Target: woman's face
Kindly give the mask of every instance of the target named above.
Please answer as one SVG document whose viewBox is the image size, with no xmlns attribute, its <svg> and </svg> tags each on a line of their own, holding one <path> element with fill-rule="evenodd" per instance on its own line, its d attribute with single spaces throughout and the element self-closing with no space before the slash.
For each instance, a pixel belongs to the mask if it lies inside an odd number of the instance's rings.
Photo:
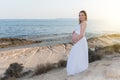
<svg viewBox="0 0 120 80">
<path fill-rule="evenodd" d="M 79 16 L 80 21 L 85 21 L 86 19 L 86 17 L 84 13 L 80 13 Z"/>
</svg>

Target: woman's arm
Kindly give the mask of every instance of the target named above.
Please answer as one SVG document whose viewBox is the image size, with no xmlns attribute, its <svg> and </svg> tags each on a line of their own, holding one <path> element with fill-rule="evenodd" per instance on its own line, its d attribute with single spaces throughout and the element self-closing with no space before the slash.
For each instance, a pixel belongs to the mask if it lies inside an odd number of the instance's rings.
<svg viewBox="0 0 120 80">
<path fill-rule="evenodd" d="M 80 24 L 81 28 L 80 35 L 77 35 L 79 36 L 75 39 L 75 43 L 81 39 L 81 37 L 82 39 L 85 34 L 86 26 L 87 26 L 86 22 L 84 22 Z"/>
<path fill-rule="evenodd" d="M 72 36 L 75 32 L 74 30 L 72 33 Z"/>
<path fill-rule="evenodd" d="M 72 34 L 72 42 L 74 45 L 74 37 L 75 31 L 73 31 Z"/>
</svg>

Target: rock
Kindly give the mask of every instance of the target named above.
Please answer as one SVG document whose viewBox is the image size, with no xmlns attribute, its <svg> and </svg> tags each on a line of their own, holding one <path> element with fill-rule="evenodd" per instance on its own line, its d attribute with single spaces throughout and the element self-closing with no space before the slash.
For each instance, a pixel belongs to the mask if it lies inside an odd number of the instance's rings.
<svg viewBox="0 0 120 80">
<path fill-rule="evenodd" d="M 90 63 L 88 69 L 82 72 L 68 78 L 68 80 L 120 80 L 120 61 L 119 63 L 120 59 L 120 54 L 113 55 L 113 54 L 111 55 L 107 55 L 105 56 L 100 60 Z M 48 72 L 41 75 L 36 76 L 29 78 L 24 78 L 18 80 L 65 80 L 66 76 L 67 76 L 66 69 L 67 68 L 58 68 L 54 69 Z"/>
<path fill-rule="evenodd" d="M 65 68 L 57 69 L 60 65 L 61 67 L 63 66 L 65 67 L 66 62 L 62 64 L 59 65 L 55 63 L 59 63 L 60 60 L 67 60 L 69 54 L 70 48 L 71 50 L 72 44 L 70 43 L 66 43 L 68 44 L 63 43 L 65 44 L 50 45 L 38 47 L 39 46 L 33 47 L 12 49 L 10 50 L 0 51 L 0 64 L 1 64 L 0 68 L 2 69 L 1 72 L 2 74 L 2 70 L 7 68 L 9 65 L 10 64 L 15 62 L 23 64 L 25 68 L 30 69 L 34 69 L 37 65 L 42 64 L 46 65 L 47 63 L 54 64 L 54 68 L 57 68 L 54 70 L 52 70 L 46 73 L 29 79 L 32 80 L 40 80 L 38 79 L 45 80 L 64 80 L 66 76 L 66 70 Z M 120 60 L 118 55 L 116 55 L 116 53 L 120 53 L 120 45 L 119 47 L 120 40 L 120 36 L 103 36 L 101 37 L 100 37 L 88 39 L 89 49 L 89 61 L 92 62 L 89 67 L 86 71 L 82 73 L 77 76 L 71 78 L 71 80 L 104 80 L 115 79 L 119 78 L 119 72 L 120 68 L 119 67 L 120 65 L 119 60 Z M 27 78 L 24 79 L 26 80 L 30 80 Z M 113 56 L 107 56 L 109 55 L 115 55 Z M 21 78 L 20 78 L 21 80 L 25 80 Z M 112 66 L 115 65 L 114 67 Z M 112 74 L 113 73 L 115 74 Z"/>
</svg>

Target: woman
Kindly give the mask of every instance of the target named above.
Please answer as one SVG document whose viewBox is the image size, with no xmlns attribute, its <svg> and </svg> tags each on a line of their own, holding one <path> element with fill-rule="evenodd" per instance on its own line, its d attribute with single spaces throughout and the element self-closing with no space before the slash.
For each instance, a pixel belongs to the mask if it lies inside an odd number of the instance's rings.
<svg viewBox="0 0 120 80">
<path fill-rule="evenodd" d="M 72 41 L 74 45 L 72 47 L 70 53 L 68 57 L 67 64 L 67 76 L 69 76 L 74 75 L 83 71 L 87 69 L 88 67 L 88 62 L 89 64 L 88 59 L 88 46 L 87 41 L 85 36 L 85 32 L 87 24 L 86 22 L 87 20 L 87 15 L 85 11 L 83 9 L 81 12 L 80 10 L 79 17 L 79 24 L 73 32 L 72 35 Z"/>
</svg>

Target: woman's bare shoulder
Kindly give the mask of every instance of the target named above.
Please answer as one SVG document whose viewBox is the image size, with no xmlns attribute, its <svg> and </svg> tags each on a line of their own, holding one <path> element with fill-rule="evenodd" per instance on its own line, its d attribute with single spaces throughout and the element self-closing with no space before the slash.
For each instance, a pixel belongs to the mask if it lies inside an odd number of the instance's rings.
<svg viewBox="0 0 120 80">
<path fill-rule="evenodd" d="M 86 27 L 87 26 L 87 22 L 85 21 L 81 23 L 81 27 L 82 26 Z"/>
</svg>

